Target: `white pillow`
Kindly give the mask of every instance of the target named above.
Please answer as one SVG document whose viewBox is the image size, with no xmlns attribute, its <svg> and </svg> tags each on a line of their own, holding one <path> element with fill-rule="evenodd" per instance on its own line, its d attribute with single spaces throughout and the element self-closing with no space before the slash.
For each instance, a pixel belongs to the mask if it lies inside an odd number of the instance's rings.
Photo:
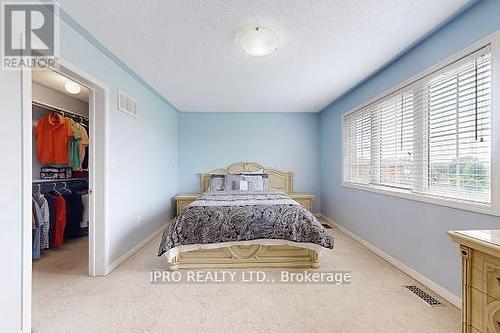
<svg viewBox="0 0 500 333">
<path fill-rule="evenodd" d="M 232 175 L 225 175 L 224 184 L 225 191 L 226 190 L 239 190 L 240 185 L 240 181 L 243 180 L 243 176 L 241 175 L 234 175 L 230 174 Z"/>
<path fill-rule="evenodd" d="M 224 175 L 212 175 L 211 177 L 209 189 L 208 190 L 209 192 L 222 191 L 225 189 L 224 184 L 225 179 Z"/>
<path fill-rule="evenodd" d="M 239 190 L 248 190 L 248 186 L 249 182 L 245 180 L 241 180 L 239 184 Z"/>
<path fill-rule="evenodd" d="M 244 175 L 243 177 L 243 181 L 247 182 L 248 186 L 247 187 L 248 190 L 253 191 L 260 191 L 264 190 L 264 180 L 262 176 L 263 175 Z"/>
</svg>

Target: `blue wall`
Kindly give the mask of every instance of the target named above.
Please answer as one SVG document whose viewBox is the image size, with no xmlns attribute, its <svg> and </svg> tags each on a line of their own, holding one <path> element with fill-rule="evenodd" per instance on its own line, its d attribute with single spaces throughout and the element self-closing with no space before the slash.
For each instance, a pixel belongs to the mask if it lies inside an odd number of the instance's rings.
<svg viewBox="0 0 500 333">
<path fill-rule="evenodd" d="M 341 187 L 342 173 L 341 118 L 343 113 L 380 94 L 472 44 L 476 41 L 500 29 L 500 0 L 485 0 L 478 3 L 420 43 L 414 48 L 352 91 L 337 100 L 320 113 L 321 143 L 321 186 L 322 213 L 395 258 L 460 297 L 460 259 L 457 248 L 444 233 L 448 230 L 459 229 L 500 228 L 500 218 L 408 200 Z"/>
<path fill-rule="evenodd" d="M 174 212 L 173 198 L 177 192 L 177 131 L 178 113 L 175 108 L 152 91 L 106 52 L 96 47 L 95 43 L 69 16 L 61 20 L 61 56 L 80 69 L 100 80 L 110 87 L 109 144 L 109 158 L 116 160 L 116 168 L 110 170 L 109 207 L 109 259 L 111 264 L 170 219 Z M 117 110 L 118 90 L 122 90 L 137 100 L 139 107 L 139 118 L 133 118 Z M 136 222 L 140 215 L 142 222 Z"/>
<path fill-rule="evenodd" d="M 295 178 L 295 191 L 310 192 L 319 196 L 319 115 L 315 113 L 179 113 L 179 166 L 179 191 L 185 193 L 194 193 L 199 192 L 199 182 L 198 173 L 208 171 L 237 162 L 246 161 L 256 162 L 269 167 L 294 172 Z"/>
</svg>

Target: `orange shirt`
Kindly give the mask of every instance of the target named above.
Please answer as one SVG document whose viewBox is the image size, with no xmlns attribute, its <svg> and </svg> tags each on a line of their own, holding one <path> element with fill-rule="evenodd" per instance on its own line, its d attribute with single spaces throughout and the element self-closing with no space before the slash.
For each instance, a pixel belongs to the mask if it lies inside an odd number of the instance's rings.
<svg viewBox="0 0 500 333">
<path fill-rule="evenodd" d="M 68 119 L 56 113 L 51 113 L 51 114 L 41 119 L 40 120 L 35 130 L 36 145 L 37 151 L 38 161 L 43 164 L 68 164 L 68 142 L 73 135 L 70 124 Z"/>
</svg>

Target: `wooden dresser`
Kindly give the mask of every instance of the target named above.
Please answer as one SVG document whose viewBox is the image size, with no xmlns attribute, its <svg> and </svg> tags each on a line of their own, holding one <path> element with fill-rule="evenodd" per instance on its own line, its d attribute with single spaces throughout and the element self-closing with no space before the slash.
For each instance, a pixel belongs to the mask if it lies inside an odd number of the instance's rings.
<svg viewBox="0 0 500 333">
<path fill-rule="evenodd" d="M 293 193 L 289 195 L 293 199 L 303 206 L 303 207 L 312 212 L 313 208 L 314 200 L 314 195 L 305 193 Z M 198 198 L 200 194 L 183 194 L 175 196 L 176 202 L 176 210 L 178 215 L 185 207 Z"/>
<path fill-rule="evenodd" d="M 489 332 L 493 333 L 500 332 L 500 230 L 469 230 L 465 231 L 449 231 L 448 234 L 452 240 L 460 245 L 460 249 L 462 260 L 462 332 Z"/>
</svg>

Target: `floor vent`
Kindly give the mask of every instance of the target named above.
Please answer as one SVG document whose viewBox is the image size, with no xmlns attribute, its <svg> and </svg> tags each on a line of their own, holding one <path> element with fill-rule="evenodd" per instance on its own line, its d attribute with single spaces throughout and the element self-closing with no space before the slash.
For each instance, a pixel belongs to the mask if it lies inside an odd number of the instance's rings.
<svg viewBox="0 0 500 333">
<path fill-rule="evenodd" d="M 326 229 L 332 229 L 332 227 L 330 225 L 326 224 L 322 224 L 322 226 Z"/>
<path fill-rule="evenodd" d="M 432 306 L 444 306 L 444 304 L 443 304 L 427 293 L 418 287 L 414 285 L 405 285 L 407 286 L 403 286 L 415 294 L 427 303 Z"/>
</svg>

